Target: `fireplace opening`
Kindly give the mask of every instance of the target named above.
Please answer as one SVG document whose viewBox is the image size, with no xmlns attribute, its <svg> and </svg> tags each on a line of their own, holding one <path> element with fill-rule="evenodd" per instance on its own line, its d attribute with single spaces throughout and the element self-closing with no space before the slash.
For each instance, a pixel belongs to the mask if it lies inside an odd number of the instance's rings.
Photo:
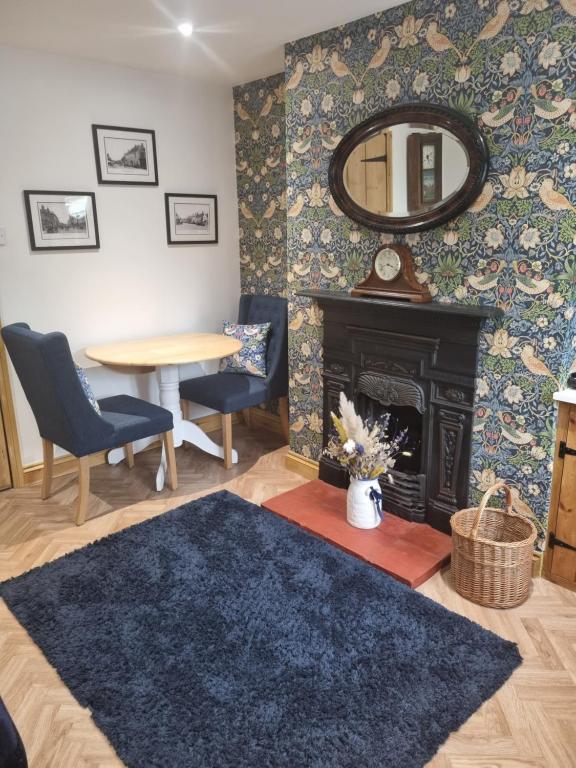
<svg viewBox="0 0 576 768">
<path fill-rule="evenodd" d="M 390 473 L 391 481 L 383 475 L 379 480 L 385 496 L 387 509 L 405 518 L 415 520 L 423 520 L 425 515 L 426 479 L 422 448 L 426 407 L 426 399 L 424 389 L 417 382 L 398 377 L 372 372 L 367 372 L 360 375 L 356 388 L 355 399 L 358 412 L 362 417 L 370 422 L 388 422 L 387 433 L 392 439 L 401 432 L 406 433 L 393 470 Z"/>
<path fill-rule="evenodd" d="M 360 414 L 371 423 L 378 421 L 383 423 L 388 419 L 387 436 L 392 439 L 402 432 L 406 433 L 401 446 L 401 453 L 397 456 L 394 470 L 409 473 L 420 473 L 422 469 L 422 445 L 423 415 L 411 406 L 398 406 L 394 405 L 384 406 L 369 397 L 362 395 L 358 399 L 357 407 Z"/>
</svg>

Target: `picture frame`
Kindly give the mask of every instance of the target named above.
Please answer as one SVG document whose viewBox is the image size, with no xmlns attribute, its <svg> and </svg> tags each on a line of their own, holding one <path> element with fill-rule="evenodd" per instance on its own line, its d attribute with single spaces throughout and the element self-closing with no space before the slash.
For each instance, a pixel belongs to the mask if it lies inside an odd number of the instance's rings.
<svg viewBox="0 0 576 768">
<path fill-rule="evenodd" d="M 39 190 L 24 190 L 24 198 L 31 251 L 61 250 L 77 250 L 98 249 L 100 245 L 95 194 L 92 192 L 47 191 Z"/>
<path fill-rule="evenodd" d="M 412 133 L 407 138 L 407 191 L 409 210 L 416 210 L 426 209 L 439 203 L 443 198 L 442 181 L 442 134 L 438 132 Z"/>
<path fill-rule="evenodd" d="M 92 130 L 98 183 L 114 185 L 158 186 L 158 174 L 155 130 L 92 124 Z"/>
<path fill-rule="evenodd" d="M 167 241 L 169 245 L 178 244 L 213 244 L 218 242 L 218 223 L 217 196 L 209 194 L 205 195 L 197 194 L 173 193 L 165 193 L 165 207 L 167 234 Z"/>
</svg>

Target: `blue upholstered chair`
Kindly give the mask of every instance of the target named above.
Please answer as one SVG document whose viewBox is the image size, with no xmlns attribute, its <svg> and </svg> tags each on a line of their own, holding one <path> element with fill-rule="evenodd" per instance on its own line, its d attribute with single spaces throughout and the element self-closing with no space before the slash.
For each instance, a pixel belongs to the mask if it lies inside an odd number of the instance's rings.
<svg viewBox="0 0 576 768">
<path fill-rule="evenodd" d="M 25 750 L 22 741 L 14 723 L 0 697 L 0 768 L 27 768 L 28 765 Z"/>
<path fill-rule="evenodd" d="M 257 324 L 271 322 L 271 330 L 268 338 L 267 353 L 267 374 L 265 378 L 239 373 L 218 373 L 186 380 L 180 383 L 180 398 L 218 410 L 222 415 L 222 426 L 224 437 L 224 461 L 226 469 L 232 466 L 232 429 L 231 414 L 242 410 L 249 425 L 249 409 L 273 399 L 278 399 L 280 414 L 285 435 L 288 441 L 288 398 L 287 311 L 287 302 L 285 298 L 265 295 L 243 295 L 240 300 L 238 324 Z"/>
<path fill-rule="evenodd" d="M 91 404 L 79 380 L 66 336 L 58 332 L 43 334 L 32 331 L 26 323 L 16 323 L 2 328 L 2 337 L 35 417 L 43 443 L 44 461 L 42 499 L 50 496 L 53 468 L 53 448 L 56 444 L 78 458 L 80 487 L 76 519 L 78 526 L 85 521 L 88 503 L 90 474 L 90 455 L 102 451 L 124 446 L 129 467 L 133 465 L 132 441 L 162 434 L 168 463 L 170 488 L 178 487 L 172 434 L 173 424 L 172 414 L 164 408 L 127 395 L 112 396 L 98 401 L 101 411 L 100 415 Z"/>
</svg>

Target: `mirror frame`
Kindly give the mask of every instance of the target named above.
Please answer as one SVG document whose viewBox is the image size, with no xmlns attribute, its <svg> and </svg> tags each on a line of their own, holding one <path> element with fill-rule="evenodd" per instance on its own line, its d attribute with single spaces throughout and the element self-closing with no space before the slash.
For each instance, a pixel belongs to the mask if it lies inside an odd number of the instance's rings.
<svg viewBox="0 0 576 768">
<path fill-rule="evenodd" d="M 410 103 L 392 107 L 380 112 L 357 125 L 345 135 L 333 153 L 329 168 L 329 184 L 331 193 L 338 207 L 351 219 L 371 229 L 391 233 L 412 233 L 434 228 L 454 218 L 468 208 L 481 192 L 488 174 L 489 158 L 487 143 L 475 123 L 463 114 L 453 109 L 430 103 Z M 394 217 L 373 213 L 363 208 L 348 194 L 344 182 L 344 168 L 349 155 L 360 144 L 382 130 L 401 123 L 421 123 L 446 129 L 460 140 L 468 154 L 470 162 L 469 172 L 462 186 L 441 204 L 432 209 L 407 216 Z"/>
</svg>

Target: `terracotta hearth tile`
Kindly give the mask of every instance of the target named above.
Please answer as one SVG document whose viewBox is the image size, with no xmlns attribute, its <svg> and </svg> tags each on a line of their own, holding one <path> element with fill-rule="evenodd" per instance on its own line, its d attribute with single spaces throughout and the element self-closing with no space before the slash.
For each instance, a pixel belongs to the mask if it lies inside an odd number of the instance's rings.
<svg viewBox="0 0 576 768">
<path fill-rule="evenodd" d="M 318 480 L 314 480 L 293 490 L 264 501 L 262 506 L 377 567 L 402 582 L 414 588 L 424 582 L 449 561 L 451 549 L 451 537 L 424 524 L 412 523 L 386 512 L 382 523 L 377 529 L 361 530 L 350 526 L 346 520 L 346 491 Z"/>
</svg>

